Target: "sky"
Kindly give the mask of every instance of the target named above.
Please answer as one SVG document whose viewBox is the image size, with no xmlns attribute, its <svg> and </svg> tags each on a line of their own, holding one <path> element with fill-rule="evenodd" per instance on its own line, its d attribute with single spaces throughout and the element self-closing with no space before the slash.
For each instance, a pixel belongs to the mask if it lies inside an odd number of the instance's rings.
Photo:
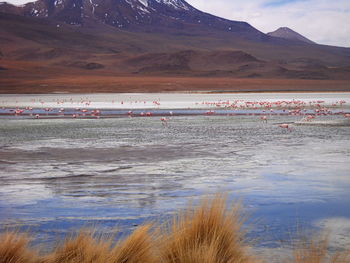
<svg viewBox="0 0 350 263">
<path fill-rule="evenodd" d="M 246 21 L 259 30 L 265 33 L 273 31 L 280 27 L 288 27 L 310 39 L 320 44 L 332 45 L 350 47 L 350 0 L 217 0 L 213 1 L 209 0 L 187 0 L 187 2 L 200 10 L 222 17 L 232 20 Z M 28 2 L 28 0 L 7 0 L 8 2 L 16 4 L 22 4 Z"/>
<path fill-rule="evenodd" d="M 200 10 L 214 14 L 232 20 L 246 21 L 259 30 L 265 33 L 273 31 L 280 27 L 288 27 L 315 42 L 322 44 L 350 47 L 350 0 L 217 0 L 213 1 L 207 0 L 188 0 L 189 3 Z"/>
</svg>

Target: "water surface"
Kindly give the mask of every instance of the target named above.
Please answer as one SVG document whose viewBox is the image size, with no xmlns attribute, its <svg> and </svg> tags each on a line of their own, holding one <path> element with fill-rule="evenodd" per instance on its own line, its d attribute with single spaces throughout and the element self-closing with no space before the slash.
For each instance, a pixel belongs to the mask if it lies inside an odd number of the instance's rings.
<svg viewBox="0 0 350 263">
<path fill-rule="evenodd" d="M 117 224 L 122 232 L 126 232 L 146 220 L 163 219 L 178 209 L 184 207 L 189 199 L 216 192 L 227 192 L 230 198 L 242 198 L 247 211 L 251 214 L 254 223 L 249 236 L 258 240 L 256 246 L 262 249 L 285 246 L 298 225 L 308 229 L 327 228 L 332 232 L 332 248 L 350 247 L 350 128 L 346 126 L 318 125 L 293 126 L 291 131 L 278 127 L 278 123 L 292 123 L 300 120 L 300 116 L 270 115 L 266 124 L 257 116 L 247 115 L 233 116 L 176 116 L 170 117 L 167 127 L 163 125 L 158 117 L 97 119 L 25 119 L 13 117 L 0 119 L 0 227 L 4 229 L 10 226 L 21 226 L 29 229 L 35 233 L 37 242 L 52 241 L 71 230 L 95 224 L 104 232 L 113 232 Z M 339 121 L 345 118 L 340 115 L 317 116 L 317 121 Z"/>
</svg>

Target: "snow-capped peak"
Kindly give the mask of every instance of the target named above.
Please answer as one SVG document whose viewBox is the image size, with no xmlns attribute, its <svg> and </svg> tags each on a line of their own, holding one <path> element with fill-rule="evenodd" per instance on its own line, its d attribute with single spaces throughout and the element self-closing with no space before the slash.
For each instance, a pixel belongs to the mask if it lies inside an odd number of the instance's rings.
<svg viewBox="0 0 350 263">
<path fill-rule="evenodd" d="M 148 0 L 138 0 L 140 3 L 146 7 L 148 7 Z"/>
<path fill-rule="evenodd" d="M 188 4 L 187 6 L 182 0 L 155 0 L 156 2 L 170 6 L 176 9 L 182 9 L 189 10 Z"/>
</svg>

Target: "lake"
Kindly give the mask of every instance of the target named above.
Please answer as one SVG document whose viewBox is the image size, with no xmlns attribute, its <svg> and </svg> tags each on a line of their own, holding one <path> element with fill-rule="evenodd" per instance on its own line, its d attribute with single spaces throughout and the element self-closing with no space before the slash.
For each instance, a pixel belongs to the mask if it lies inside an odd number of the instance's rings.
<svg viewBox="0 0 350 263">
<path fill-rule="evenodd" d="M 185 207 L 190 200 L 197 200 L 204 195 L 225 192 L 232 199 L 242 199 L 246 212 L 250 214 L 249 237 L 255 240 L 256 249 L 265 252 L 277 247 L 288 248 L 291 237 L 301 228 L 308 230 L 326 229 L 330 232 L 331 245 L 334 250 L 350 245 L 350 127 L 344 115 L 349 110 L 350 94 L 168 94 L 78 95 L 62 94 L 33 96 L 1 95 L 0 144 L 0 228 L 19 227 L 35 233 L 36 243 L 52 242 L 74 229 L 96 225 L 101 232 L 109 233 L 116 231 L 116 225 L 123 234 L 145 221 L 152 220 L 162 221 L 178 209 Z M 89 118 L 85 115 L 75 118 L 69 117 L 81 108 L 86 101 L 90 101 L 89 109 L 101 109 L 100 118 Z M 11 107 L 32 107 L 39 112 L 41 117 L 37 119 L 31 114 L 17 115 L 10 113 Z M 274 101 L 303 101 L 305 110 L 296 114 L 292 106 L 277 106 Z M 295 125 L 306 115 L 314 112 L 315 119 L 304 125 Z M 217 103 L 236 100 L 236 108 L 221 106 Z M 273 107 L 257 106 L 259 101 L 272 103 Z M 247 102 L 258 102 L 254 107 L 240 107 Z M 57 112 L 63 106 L 69 116 L 61 115 Z M 152 116 L 140 117 L 141 112 L 152 111 Z M 290 130 L 279 127 L 280 123 L 288 123 Z M 166 114 L 167 123 L 160 121 L 160 116 Z M 53 107 L 46 114 L 42 107 Z M 267 123 L 261 119 L 261 115 L 267 116 Z M 134 111 L 131 116 L 124 112 Z M 330 112 L 324 113 L 326 105 Z M 338 103 L 343 100 L 347 102 L 342 105 Z M 315 107 L 322 110 L 317 114 Z M 209 109 L 214 114 L 207 114 Z"/>
</svg>

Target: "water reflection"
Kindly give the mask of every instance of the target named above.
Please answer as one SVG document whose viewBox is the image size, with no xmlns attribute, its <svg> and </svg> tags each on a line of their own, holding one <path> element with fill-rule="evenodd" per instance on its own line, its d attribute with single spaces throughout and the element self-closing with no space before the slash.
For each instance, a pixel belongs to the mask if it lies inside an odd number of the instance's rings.
<svg viewBox="0 0 350 263">
<path fill-rule="evenodd" d="M 0 223 L 2 227 L 16 223 L 34 226 L 37 233 L 52 236 L 58 232 L 64 232 L 73 227 L 80 227 L 87 223 L 99 222 L 108 232 L 117 223 L 129 228 L 147 219 L 166 215 L 178 208 L 183 207 L 190 197 L 227 190 L 231 197 L 243 196 L 246 207 L 264 222 L 256 227 L 251 234 L 260 238 L 266 246 L 276 246 L 277 241 L 286 237 L 285 233 L 299 220 L 310 226 L 332 225 L 334 221 L 326 218 L 350 218 L 350 206 L 349 179 L 350 133 L 349 127 L 317 126 L 293 126 L 291 132 L 278 128 L 278 123 L 298 121 L 300 117 L 290 116 L 272 116 L 267 124 L 255 116 L 186 116 L 171 118 L 168 127 L 163 127 L 158 118 L 129 118 L 90 120 L 71 120 L 63 119 L 41 120 L 1 120 L 0 135 Z M 332 116 L 326 117 L 336 121 L 341 116 Z"/>
</svg>

